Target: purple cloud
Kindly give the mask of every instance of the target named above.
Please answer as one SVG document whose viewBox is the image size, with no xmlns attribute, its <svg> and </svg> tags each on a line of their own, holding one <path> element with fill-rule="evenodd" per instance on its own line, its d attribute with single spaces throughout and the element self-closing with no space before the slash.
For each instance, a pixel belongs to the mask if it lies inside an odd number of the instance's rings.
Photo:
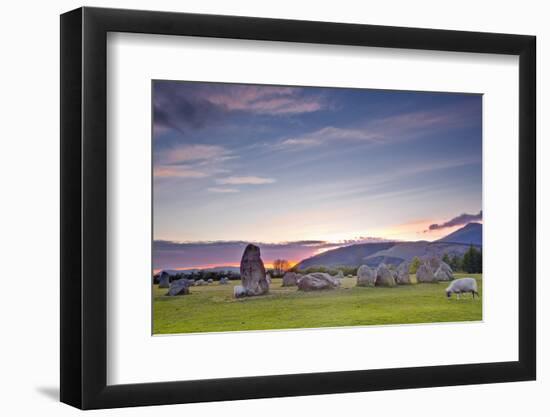
<svg viewBox="0 0 550 417">
<path fill-rule="evenodd" d="M 229 113 L 236 112 L 245 112 L 261 115 L 275 116 L 294 115 L 315 112 L 327 107 L 321 96 L 304 95 L 304 89 L 292 87 L 279 87 L 251 85 L 183 82 L 179 83 L 159 81 L 155 81 L 153 88 L 153 101 L 154 133 L 156 137 L 169 130 L 173 129 L 183 133 L 190 129 L 198 129 L 219 122 Z"/>
<path fill-rule="evenodd" d="M 446 222 L 439 224 L 433 224 L 428 227 L 430 231 L 434 230 L 438 230 L 451 227 L 464 225 L 468 223 L 482 220 L 482 210 L 477 214 L 468 214 L 464 213 Z"/>
</svg>

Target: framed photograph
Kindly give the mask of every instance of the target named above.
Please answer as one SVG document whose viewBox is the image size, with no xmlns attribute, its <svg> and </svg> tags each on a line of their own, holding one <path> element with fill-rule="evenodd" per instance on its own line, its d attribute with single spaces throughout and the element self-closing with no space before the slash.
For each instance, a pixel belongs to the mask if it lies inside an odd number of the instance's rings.
<svg viewBox="0 0 550 417">
<path fill-rule="evenodd" d="M 536 378 L 535 36 L 192 14 L 92 8 L 81 8 L 61 15 L 61 401 L 83 409 L 105 408 L 532 380 Z"/>
</svg>

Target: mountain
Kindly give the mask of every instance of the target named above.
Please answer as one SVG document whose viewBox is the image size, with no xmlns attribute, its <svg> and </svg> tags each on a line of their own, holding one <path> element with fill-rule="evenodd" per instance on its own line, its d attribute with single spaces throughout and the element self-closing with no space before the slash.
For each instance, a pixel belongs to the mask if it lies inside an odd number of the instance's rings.
<svg viewBox="0 0 550 417">
<path fill-rule="evenodd" d="M 363 263 L 372 266 L 376 266 L 381 263 L 397 265 L 404 261 L 410 262 L 415 256 L 421 259 L 441 258 L 446 254 L 450 256 L 463 256 L 465 252 L 469 249 L 470 244 L 447 242 L 437 242 L 418 241 L 416 242 L 407 242 L 399 243 L 387 250 L 381 251 L 365 258 Z"/>
<path fill-rule="evenodd" d="M 351 245 L 327 251 L 301 261 L 297 266 L 298 271 L 317 266 L 333 267 L 344 266 L 355 267 L 365 264 L 372 266 L 376 266 L 382 263 L 398 265 L 404 261 L 410 262 L 415 256 L 425 260 L 433 257 L 442 258 L 444 254 L 451 256 L 463 256 L 472 244 L 478 247 L 482 245 L 482 225 L 478 223 L 471 223 L 437 241 L 431 242 L 426 241 L 402 242 L 371 243 Z"/>
<path fill-rule="evenodd" d="M 478 223 L 468 223 L 467 225 L 448 235 L 443 238 L 438 240 L 438 242 L 454 243 L 458 243 L 470 245 L 471 244 L 479 246 L 483 245 L 482 244 L 482 224 Z"/>
<path fill-rule="evenodd" d="M 313 266 L 353 266 L 360 265 L 365 257 L 386 249 L 390 248 L 395 245 L 395 242 L 382 242 L 378 243 L 364 243 L 347 246 L 327 251 L 301 261 L 297 266 L 297 269 L 306 269 Z"/>
</svg>

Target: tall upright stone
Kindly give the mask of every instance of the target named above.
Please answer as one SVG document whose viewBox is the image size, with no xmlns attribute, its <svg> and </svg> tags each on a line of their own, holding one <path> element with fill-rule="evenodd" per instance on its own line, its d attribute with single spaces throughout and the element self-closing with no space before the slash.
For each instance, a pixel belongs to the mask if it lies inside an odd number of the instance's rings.
<svg viewBox="0 0 550 417">
<path fill-rule="evenodd" d="M 368 287 L 374 287 L 376 279 L 376 271 L 367 265 L 363 265 L 358 268 L 357 275 L 357 286 Z"/>
<path fill-rule="evenodd" d="M 429 263 L 425 262 L 424 262 L 419 265 L 419 266 L 416 273 L 417 282 L 422 283 L 432 283 L 437 282 L 434 275 L 433 271 Z"/>
<path fill-rule="evenodd" d="M 452 281 L 454 278 L 452 270 L 450 266 L 446 263 L 442 261 L 441 262 L 438 268 L 435 273 L 435 276 L 436 280 L 441 281 Z"/>
<path fill-rule="evenodd" d="M 241 260 L 240 269 L 241 281 L 244 293 L 240 296 L 255 296 L 265 294 L 269 291 L 269 283 L 266 277 L 266 273 L 264 265 L 260 255 L 260 248 L 250 243 L 245 249 Z"/>
<path fill-rule="evenodd" d="M 396 274 L 396 280 L 397 284 L 403 285 L 412 283 L 410 278 L 409 271 L 409 263 L 407 262 L 403 262 L 397 267 Z"/>
<path fill-rule="evenodd" d="M 161 271 L 159 278 L 159 283 L 158 288 L 169 288 L 170 286 L 170 275 L 165 271 Z"/>
<path fill-rule="evenodd" d="M 383 263 L 378 266 L 376 273 L 376 277 L 375 286 L 381 286 L 392 287 L 396 286 L 395 276 L 389 268 Z"/>
</svg>

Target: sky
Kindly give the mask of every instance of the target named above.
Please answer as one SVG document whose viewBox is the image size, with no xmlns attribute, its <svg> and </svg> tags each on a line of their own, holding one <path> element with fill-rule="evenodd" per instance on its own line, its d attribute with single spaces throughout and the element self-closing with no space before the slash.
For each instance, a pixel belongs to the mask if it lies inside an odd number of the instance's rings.
<svg viewBox="0 0 550 417">
<path fill-rule="evenodd" d="M 470 94 L 308 87 L 297 87 L 155 80 L 153 84 L 153 268 L 187 268 L 238 264 L 245 244 L 252 241 L 260 245 L 265 263 L 281 257 L 294 262 L 332 248 L 357 242 L 385 240 L 437 240 L 469 222 L 482 220 L 482 96 Z"/>
</svg>

